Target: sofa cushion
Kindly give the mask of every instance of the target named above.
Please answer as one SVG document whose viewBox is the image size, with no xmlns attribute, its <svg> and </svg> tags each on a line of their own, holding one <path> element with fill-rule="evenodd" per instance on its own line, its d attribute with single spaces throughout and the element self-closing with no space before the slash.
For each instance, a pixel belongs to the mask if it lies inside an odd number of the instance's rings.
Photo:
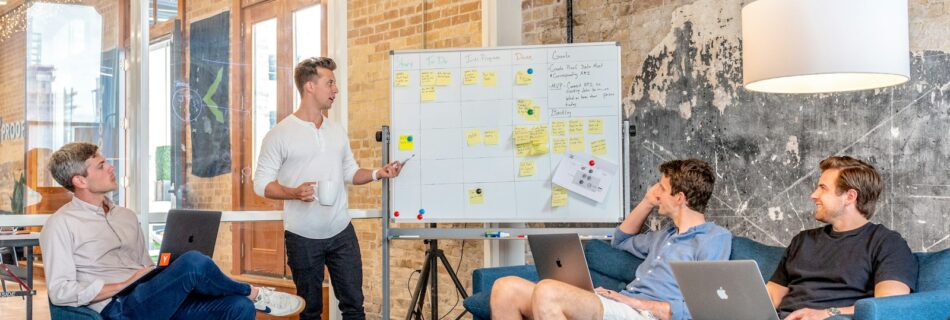
<svg viewBox="0 0 950 320">
<path fill-rule="evenodd" d="M 758 265 L 763 281 L 768 281 L 776 269 L 785 249 L 784 247 L 768 246 L 747 238 L 735 236 L 732 241 L 732 246 L 730 260 L 754 260 Z"/>
<path fill-rule="evenodd" d="M 607 242 L 599 240 L 589 240 L 584 246 L 585 255 L 589 268 L 592 272 L 592 279 L 595 272 L 606 277 L 623 283 L 622 287 L 636 278 L 636 269 L 644 261 L 625 251 L 615 249 Z"/>
<path fill-rule="evenodd" d="M 919 270 L 918 275 L 917 292 L 923 292 L 950 288 L 950 249 L 946 249 L 941 251 L 929 253 L 914 253 L 918 261 Z"/>
<path fill-rule="evenodd" d="M 490 301 L 490 291 L 483 291 L 474 294 L 463 300 L 463 307 L 472 314 L 474 320 L 486 320 L 491 318 Z"/>
</svg>

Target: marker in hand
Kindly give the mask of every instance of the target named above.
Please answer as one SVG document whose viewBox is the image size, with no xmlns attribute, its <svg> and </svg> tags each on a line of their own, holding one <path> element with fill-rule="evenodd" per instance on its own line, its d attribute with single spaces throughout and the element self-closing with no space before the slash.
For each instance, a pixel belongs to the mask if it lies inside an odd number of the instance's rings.
<svg viewBox="0 0 950 320">
<path fill-rule="evenodd" d="M 415 154 L 413 154 L 401 162 L 401 166 L 403 166 L 409 161 L 413 158 L 414 158 Z"/>
</svg>

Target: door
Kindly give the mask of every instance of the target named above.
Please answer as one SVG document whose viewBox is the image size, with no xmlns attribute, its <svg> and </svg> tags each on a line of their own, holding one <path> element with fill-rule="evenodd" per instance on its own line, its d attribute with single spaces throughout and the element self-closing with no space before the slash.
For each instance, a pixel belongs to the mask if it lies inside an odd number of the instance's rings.
<svg viewBox="0 0 950 320">
<path fill-rule="evenodd" d="M 243 9 L 241 37 L 243 45 L 242 102 L 240 133 L 242 153 L 233 158 L 240 160 L 239 210 L 282 210 L 281 202 L 264 198 L 253 192 L 253 178 L 262 141 L 267 132 L 283 119 L 294 111 L 299 100 L 293 80 L 293 69 L 300 58 L 326 54 L 326 31 L 325 6 L 318 0 L 277 0 L 253 4 Z M 282 222 L 254 222 L 237 225 L 234 248 L 241 248 L 240 263 L 235 263 L 235 274 L 246 273 L 286 277 L 291 273 L 286 265 Z M 293 43 L 293 50 L 285 50 L 289 45 Z"/>
</svg>

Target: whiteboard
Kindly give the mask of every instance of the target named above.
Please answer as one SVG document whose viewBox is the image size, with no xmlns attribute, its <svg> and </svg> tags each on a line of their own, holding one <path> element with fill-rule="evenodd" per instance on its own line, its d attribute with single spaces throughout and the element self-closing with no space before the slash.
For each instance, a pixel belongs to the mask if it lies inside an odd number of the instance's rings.
<svg viewBox="0 0 950 320">
<path fill-rule="evenodd" d="M 623 153 L 620 59 L 620 46 L 615 43 L 409 51 L 391 52 L 391 106 L 390 149 L 391 161 L 411 158 L 399 176 L 391 181 L 390 217 L 399 223 L 468 222 L 619 222 L 624 215 L 624 172 L 619 173 L 606 183 L 606 198 L 599 202 L 553 185 L 552 176 L 561 160 L 570 152 L 584 153 L 600 162 L 622 167 Z"/>
</svg>

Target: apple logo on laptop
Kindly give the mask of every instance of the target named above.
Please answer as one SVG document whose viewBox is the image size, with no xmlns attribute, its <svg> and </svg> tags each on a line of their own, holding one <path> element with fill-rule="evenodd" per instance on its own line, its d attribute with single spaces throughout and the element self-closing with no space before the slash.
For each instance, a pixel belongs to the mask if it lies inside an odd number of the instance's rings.
<svg viewBox="0 0 950 320">
<path fill-rule="evenodd" d="M 728 296 L 725 290 L 721 287 L 716 291 L 716 292 L 718 296 L 720 299 L 724 300 L 728 299 Z"/>
<path fill-rule="evenodd" d="M 556 260 L 556 264 L 558 268 L 562 268 L 562 264 L 559 258 L 557 259 Z"/>
</svg>

